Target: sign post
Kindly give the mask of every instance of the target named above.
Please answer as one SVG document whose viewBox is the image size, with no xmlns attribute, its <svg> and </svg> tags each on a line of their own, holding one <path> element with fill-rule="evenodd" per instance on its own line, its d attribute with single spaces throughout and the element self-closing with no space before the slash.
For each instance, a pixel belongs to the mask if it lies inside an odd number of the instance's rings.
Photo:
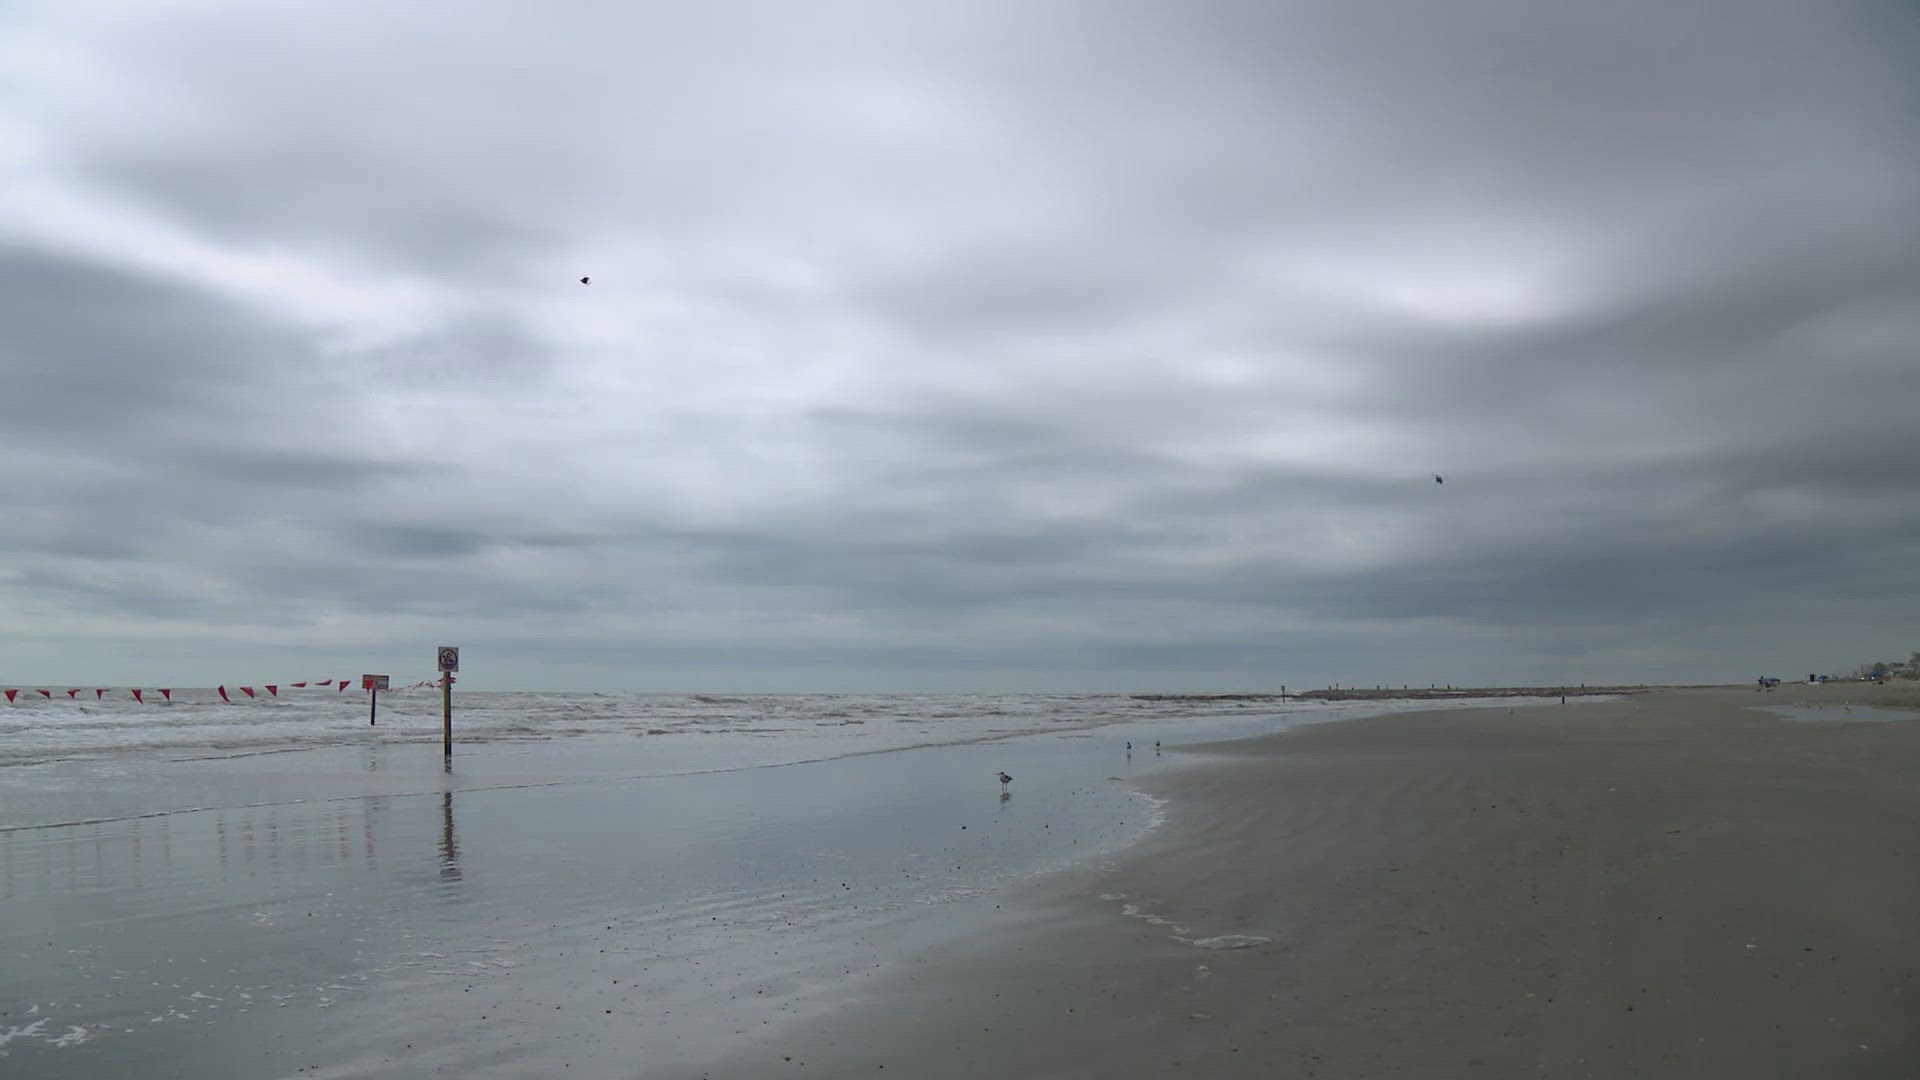
<svg viewBox="0 0 1920 1080">
<path fill-rule="evenodd" d="M 370 707 L 369 722 L 370 726 L 374 726 L 377 718 L 377 696 L 379 691 L 389 687 L 389 675 L 362 674 L 362 688 L 370 692 Z"/>
<path fill-rule="evenodd" d="M 459 647 L 442 646 L 437 649 L 438 666 L 441 676 L 441 686 L 443 694 L 443 750 L 445 758 L 450 761 L 453 752 L 452 733 L 452 709 L 451 688 L 453 681 L 453 673 L 459 669 Z"/>
</svg>

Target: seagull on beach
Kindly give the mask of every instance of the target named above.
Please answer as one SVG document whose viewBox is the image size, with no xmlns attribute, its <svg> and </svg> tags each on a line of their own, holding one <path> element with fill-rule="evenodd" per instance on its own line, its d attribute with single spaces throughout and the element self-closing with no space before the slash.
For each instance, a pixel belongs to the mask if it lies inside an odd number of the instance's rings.
<svg viewBox="0 0 1920 1080">
<path fill-rule="evenodd" d="M 997 775 L 999 780 L 1002 785 L 1004 792 L 1013 777 L 1001 770 Z"/>
</svg>

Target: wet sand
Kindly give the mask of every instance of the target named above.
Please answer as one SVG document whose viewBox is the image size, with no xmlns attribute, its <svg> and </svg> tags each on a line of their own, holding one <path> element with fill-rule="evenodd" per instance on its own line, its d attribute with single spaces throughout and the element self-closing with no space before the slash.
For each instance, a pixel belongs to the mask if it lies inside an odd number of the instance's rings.
<svg viewBox="0 0 1920 1080">
<path fill-rule="evenodd" d="M 1687 687 L 1650 687 L 1642 684 L 1608 686 L 1583 684 L 1571 686 L 1504 687 L 1418 687 L 1332 688 L 1304 691 L 1291 695 L 1292 700 L 1315 701 L 1441 701 L 1484 698 L 1568 698 L 1623 695 L 1665 690 L 1691 689 Z"/>
<path fill-rule="evenodd" d="M 1148 779 L 1147 788 L 1172 799 L 1166 827 L 1109 865 L 1080 868 L 1031 885 L 964 935 L 900 960 L 884 978 L 852 985 L 809 1020 L 777 1029 L 731 1057 L 677 1076 L 1144 1077 L 1920 1077 L 1920 720 L 1847 722 L 1847 705 L 1909 704 L 1910 687 L 1839 686 L 1660 691 L 1610 702 L 1433 712 L 1300 728 L 1271 738 L 1211 746 L 1192 769 Z M 1781 719 L 1752 706 L 1820 703 L 1821 722 Z"/>
<path fill-rule="evenodd" d="M 19 793 L 92 783 L 146 789 L 175 776 L 209 806 L 65 826 L 0 828 L 0 1078 L 184 1077 L 416 1078 L 624 1077 L 727 1049 L 737 1036 L 802 1010 L 807 986 L 843 982 L 913 948 L 920 923 L 948 924 L 978 898 L 1092 852 L 1124 849 L 1156 814 L 1151 802 L 1106 777 L 1114 761 L 1093 740 L 1036 736 L 771 767 L 632 777 L 650 763 L 646 739 L 473 745 L 446 774 L 436 747 L 404 745 L 163 765 L 148 773 L 114 761 L 0 770 L 0 804 L 26 820 L 45 819 L 45 804 Z M 992 772 L 1014 753 L 1054 785 L 1002 799 Z"/>
</svg>

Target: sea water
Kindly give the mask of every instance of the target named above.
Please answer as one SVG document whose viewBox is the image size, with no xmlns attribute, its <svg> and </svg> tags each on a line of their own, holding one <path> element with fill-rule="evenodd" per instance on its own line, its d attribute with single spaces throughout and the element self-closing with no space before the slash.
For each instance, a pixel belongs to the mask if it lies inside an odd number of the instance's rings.
<svg viewBox="0 0 1920 1080">
<path fill-rule="evenodd" d="M 818 1001 L 821 991 L 883 970 L 895 946 L 932 920 L 953 921 L 1022 878 L 1118 850 L 1153 826 L 1160 808 L 1131 782 L 1169 762 L 1165 747 L 1419 705 L 1370 702 L 1328 707 L 1264 697 L 1134 697 L 1114 695 L 658 696 L 627 694 L 458 694 L 454 759 L 443 761 L 438 690 L 383 694 L 378 725 L 368 725 L 365 697 L 316 690 L 228 706 L 211 691 L 176 691 L 170 706 L 39 699 L 0 713 L 0 872 L 0 1069 L 6 1076 L 180 1076 L 643 1075 L 648 1064 L 690 1061 Z"/>
<path fill-rule="evenodd" d="M 1818 703 L 1758 706 L 1763 710 L 1789 720 L 1805 722 L 1848 723 L 1881 722 L 1913 720 L 1916 716 L 1915 712 L 1904 709 L 1830 702 Z"/>
</svg>

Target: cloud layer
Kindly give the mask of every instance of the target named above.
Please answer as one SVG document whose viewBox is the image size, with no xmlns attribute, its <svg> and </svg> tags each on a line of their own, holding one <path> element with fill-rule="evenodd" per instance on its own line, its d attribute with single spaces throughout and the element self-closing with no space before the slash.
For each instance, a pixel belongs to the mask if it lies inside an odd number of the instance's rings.
<svg viewBox="0 0 1920 1080">
<path fill-rule="evenodd" d="M 1920 31 L 1904 3 L 1205 3 L 314 5 L 302 10 L 64 0 L 16 5 L 0 18 L 0 601 L 14 680 L 214 681 L 269 666 L 427 668 L 432 644 L 465 645 L 475 686 L 673 689 L 1209 689 L 1331 682 L 1704 681 L 1837 667 L 1906 650 L 1920 571 L 1920 477 L 1911 464 L 1920 332 Z"/>
</svg>

